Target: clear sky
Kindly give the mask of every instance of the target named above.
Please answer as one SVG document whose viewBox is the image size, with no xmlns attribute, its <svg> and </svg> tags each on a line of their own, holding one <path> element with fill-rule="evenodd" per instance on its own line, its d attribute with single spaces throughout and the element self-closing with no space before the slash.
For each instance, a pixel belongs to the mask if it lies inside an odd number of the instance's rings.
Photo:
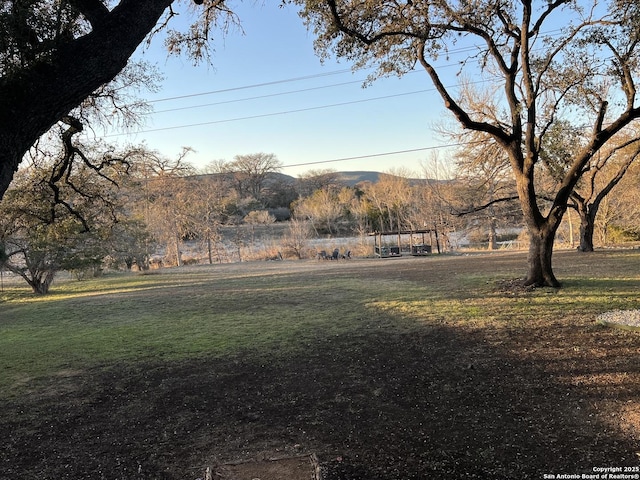
<svg viewBox="0 0 640 480">
<path fill-rule="evenodd" d="M 446 150 L 436 148 L 448 142 L 434 134 L 434 125 L 448 116 L 426 73 L 420 70 L 399 78 L 380 79 L 366 89 L 362 86 L 368 72 L 351 72 L 351 64 L 329 60 L 322 64 L 313 50 L 313 34 L 308 32 L 293 7 L 278 8 L 278 1 L 264 5 L 241 1 L 234 10 L 239 14 L 244 32 L 234 31 L 214 43 L 213 65 L 193 66 L 188 59 L 168 57 L 159 38 L 146 52 L 135 55 L 157 64 L 165 77 L 160 93 L 144 94 L 152 103 L 155 112 L 147 118 L 146 125 L 134 134 L 111 137 L 111 141 L 143 143 L 169 157 L 176 157 L 184 145 L 196 151 L 186 159 L 199 168 L 214 160 L 232 160 L 234 156 L 261 152 L 274 154 L 284 164 L 283 173 L 296 176 L 309 170 L 329 168 L 340 171 L 363 170 L 387 171 L 398 168 L 406 168 L 419 173 L 421 161 L 429 159 L 436 150 L 446 157 Z M 451 76 L 455 78 L 456 67 L 448 67 Z"/>
</svg>

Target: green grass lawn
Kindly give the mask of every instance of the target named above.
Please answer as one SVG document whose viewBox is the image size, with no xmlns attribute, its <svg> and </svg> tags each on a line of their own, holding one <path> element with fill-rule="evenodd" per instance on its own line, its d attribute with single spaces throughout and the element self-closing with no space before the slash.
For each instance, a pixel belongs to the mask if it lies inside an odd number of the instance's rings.
<svg viewBox="0 0 640 480">
<path fill-rule="evenodd" d="M 238 274 L 229 265 L 224 268 L 192 268 L 188 271 L 168 270 L 152 275 L 118 274 L 83 282 L 68 281 L 56 284 L 49 296 L 34 297 L 21 287 L 6 288 L 0 304 L 0 365 L 5 374 L 0 377 L 0 386 L 5 393 L 26 378 L 51 374 L 61 369 L 76 369 L 91 365 L 143 361 L 161 358 L 167 360 L 190 357 L 247 354 L 267 357 L 270 353 L 303 348 L 317 336 L 338 335 L 362 328 L 369 321 L 384 323 L 381 318 L 375 319 L 376 309 L 370 307 L 384 295 L 392 296 L 393 291 L 362 279 L 314 278 L 313 282 L 306 281 L 304 271 L 259 272 L 244 266 Z"/>
<path fill-rule="evenodd" d="M 63 369 L 80 369 L 90 365 L 143 361 L 161 358 L 167 360 L 202 356 L 249 355 L 269 357 L 274 352 L 281 354 L 300 350 L 316 339 L 346 334 L 357 335 L 372 329 L 409 329 L 425 323 L 443 323 L 479 326 L 489 324 L 525 324 L 532 319 L 560 319 L 569 312 L 574 315 L 593 315 L 611 309 L 637 308 L 640 256 L 629 252 L 606 256 L 607 264 L 601 265 L 603 257 L 595 257 L 597 265 L 581 265 L 574 262 L 559 263 L 558 271 L 564 272 L 565 287 L 559 290 L 545 289 L 514 295 L 497 287 L 499 279 L 513 278 L 520 263 L 512 262 L 502 270 L 495 270 L 489 258 L 470 257 L 463 266 L 460 258 L 416 259 L 381 261 L 371 260 L 338 265 L 309 262 L 262 263 L 169 269 L 153 274 L 113 274 L 90 281 L 63 281 L 55 284 L 50 295 L 38 298 L 19 284 L 6 285 L 0 300 L 0 389 L 7 394 L 27 379 L 49 375 Z M 415 278 L 429 268 L 428 260 L 443 263 L 451 275 L 439 275 L 436 282 Z M 360 267 L 357 275 L 347 274 L 356 264 Z M 388 271 L 397 272 L 391 279 Z"/>
</svg>

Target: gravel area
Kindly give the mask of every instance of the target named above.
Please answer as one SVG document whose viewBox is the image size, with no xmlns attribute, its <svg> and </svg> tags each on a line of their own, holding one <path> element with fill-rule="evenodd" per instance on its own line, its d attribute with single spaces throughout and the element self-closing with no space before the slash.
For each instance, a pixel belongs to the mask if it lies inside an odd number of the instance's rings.
<svg viewBox="0 0 640 480">
<path fill-rule="evenodd" d="M 640 329 L 640 308 L 635 310 L 615 310 L 603 313 L 597 317 L 597 321 L 606 324 L 615 324 L 624 325 L 630 327 L 636 327 Z"/>
</svg>

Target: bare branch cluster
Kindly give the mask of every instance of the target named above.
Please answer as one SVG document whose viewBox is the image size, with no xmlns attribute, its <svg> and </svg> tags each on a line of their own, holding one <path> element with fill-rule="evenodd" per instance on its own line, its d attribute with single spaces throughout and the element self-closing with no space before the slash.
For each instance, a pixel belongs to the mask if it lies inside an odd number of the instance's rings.
<svg viewBox="0 0 640 480">
<path fill-rule="evenodd" d="M 597 152 L 631 126 L 640 116 L 637 94 L 640 31 L 636 3 L 626 0 L 602 2 L 548 1 L 526 0 L 522 2 L 414 0 L 409 2 L 346 0 L 296 0 L 302 7 L 302 17 L 317 36 L 316 47 L 321 55 L 335 54 L 353 61 L 355 68 L 370 66 L 377 68 L 377 75 L 404 74 L 419 64 L 430 77 L 445 107 L 464 129 L 489 138 L 500 147 L 511 168 L 514 184 L 531 238 L 528 284 L 558 286 L 550 265 L 553 239 L 573 193 Z M 540 202 L 537 178 L 540 164 L 550 158 L 548 137 L 557 135 L 559 121 L 581 130 L 580 143 L 572 148 L 561 164 L 555 163 L 556 185 L 547 202 Z M 489 94 L 474 100 L 464 87 L 458 90 L 446 84 L 438 59 L 452 55 L 455 46 L 467 53 L 459 63 L 467 79 L 481 75 L 493 85 Z"/>
</svg>

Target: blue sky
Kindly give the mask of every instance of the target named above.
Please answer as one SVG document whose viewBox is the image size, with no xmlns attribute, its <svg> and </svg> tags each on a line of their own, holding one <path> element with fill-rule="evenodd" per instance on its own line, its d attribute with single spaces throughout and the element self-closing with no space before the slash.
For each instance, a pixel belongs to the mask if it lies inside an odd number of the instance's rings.
<svg viewBox="0 0 640 480">
<path fill-rule="evenodd" d="M 365 89 L 361 86 L 368 72 L 351 72 L 351 64 L 329 60 L 322 64 L 313 50 L 313 34 L 308 32 L 293 7 L 278 8 L 277 1 L 264 5 L 241 1 L 234 10 L 239 14 L 244 34 L 236 30 L 214 43 L 213 64 L 195 67 L 185 58 L 167 57 L 159 38 L 146 52 L 136 54 L 156 64 L 165 77 L 160 93 L 144 94 L 151 101 L 155 111 L 138 133 L 113 138 L 121 142 L 144 143 L 170 157 L 175 157 L 184 145 L 195 150 L 187 159 L 197 167 L 203 167 L 212 160 L 232 160 L 234 156 L 261 152 L 274 154 L 284 164 L 283 173 L 296 176 L 312 169 L 387 171 L 403 167 L 418 173 L 421 162 L 430 158 L 438 145 L 447 144 L 433 130 L 434 125 L 448 116 L 426 73 L 418 70 L 400 78 L 381 79 Z M 391 155 L 383 155 L 390 152 L 407 152 Z M 448 68 L 453 77 L 456 69 Z M 439 156 L 447 155 L 442 149 Z"/>
</svg>

